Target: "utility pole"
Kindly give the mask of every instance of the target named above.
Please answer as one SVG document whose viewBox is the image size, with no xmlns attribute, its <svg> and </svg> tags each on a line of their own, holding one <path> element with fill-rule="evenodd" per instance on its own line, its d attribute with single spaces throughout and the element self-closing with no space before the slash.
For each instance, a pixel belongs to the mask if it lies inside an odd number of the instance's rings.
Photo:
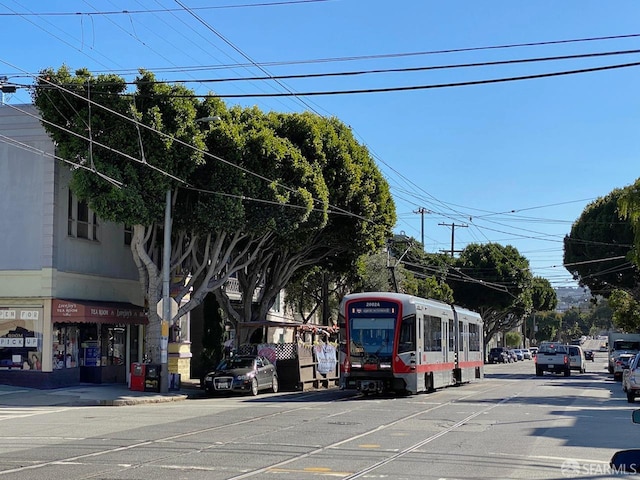
<svg viewBox="0 0 640 480">
<path fill-rule="evenodd" d="M 440 226 L 446 226 L 451 227 L 451 247 L 450 251 L 451 257 L 453 257 L 455 252 L 456 253 L 462 251 L 460 250 L 454 250 L 455 228 L 456 227 L 468 228 L 468 225 L 462 224 L 457 224 L 453 223 L 449 224 L 443 223 L 439 223 Z M 441 251 L 446 252 L 446 249 Z"/>
<path fill-rule="evenodd" d="M 424 235 L 424 214 L 427 213 L 427 214 L 432 213 L 431 211 L 423 207 L 421 207 L 416 210 L 412 213 L 420 214 L 421 216 L 421 242 L 423 247 L 423 251 L 425 250 Z"/>
</svg>

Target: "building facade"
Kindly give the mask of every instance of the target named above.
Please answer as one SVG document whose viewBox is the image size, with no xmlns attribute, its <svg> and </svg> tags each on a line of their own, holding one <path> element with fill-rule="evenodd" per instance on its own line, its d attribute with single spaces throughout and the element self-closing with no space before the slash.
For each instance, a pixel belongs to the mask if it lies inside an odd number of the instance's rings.
<svg viewBox="0 0 640 480">
<path fill-rule="evenodd" d="M 55 387 L 83 382 L 126 382 L 129 363 L 142 360 L 144 325 L 148 323 L 137 272 L 129 246 L 130 234 L 123 225 L 103 221 L 69 190 L 71 172 L 68 166 L 55 158 L 55 147 L 40 123 L 37 110 L 31 105 L 0 105 L 0 247 L 0 383 L 41 387 Z"/>
</svg>

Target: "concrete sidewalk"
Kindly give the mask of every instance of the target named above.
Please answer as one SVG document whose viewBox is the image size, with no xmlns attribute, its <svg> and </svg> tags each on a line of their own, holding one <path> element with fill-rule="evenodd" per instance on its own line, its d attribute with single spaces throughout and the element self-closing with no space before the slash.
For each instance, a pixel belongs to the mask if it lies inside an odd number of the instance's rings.
<svg viewBox="0 0 640 480">
<path fill-rule="evenodd" d="M 164 393 L 133 391 L 128 388 L 126 384 L 82 384 L 77 386 L 55 389 L 44 390 L 6 385 L 0 385 L 0 407 L 58 406 L 121 406 L 151 403 L 174 402 L 202 396 L 203 391 L 199 389 L 199 380 L 189 380 L 181 383 L 181 390 Z"/>
</svg>

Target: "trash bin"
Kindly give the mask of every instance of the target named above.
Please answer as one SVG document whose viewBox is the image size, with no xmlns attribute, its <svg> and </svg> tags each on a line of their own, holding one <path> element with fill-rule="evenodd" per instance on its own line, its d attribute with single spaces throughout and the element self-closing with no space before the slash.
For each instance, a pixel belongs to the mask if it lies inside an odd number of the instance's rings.
<svg viewBox="0 0 640 480">
<path fill-rule="evenodd" d="M 181 386 L 181 374 L 177 373 L 170 373 L 169 376 L 169 385 L 168 390 L 171 391 L 176 391 L 180 390 Z"/>
<path fill-rule="evenodd" d="M 145 371 L 144 392 L 160 392 L 161 382 L 161 370 L 162 366 L 159 364 L 146 364 L 145 366 L 146 373 Z"/>
<path fill-rule="evenodd" d="M 135 391 L 145 391 L 145 364 L 139 363 L 132 363 L 130 371 L 130 390 Z"/>
</svg>

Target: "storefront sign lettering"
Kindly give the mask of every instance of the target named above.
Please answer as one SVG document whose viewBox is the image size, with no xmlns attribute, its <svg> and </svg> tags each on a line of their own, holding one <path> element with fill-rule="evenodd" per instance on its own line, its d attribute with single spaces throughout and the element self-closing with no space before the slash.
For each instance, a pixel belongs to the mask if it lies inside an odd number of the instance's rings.
<svg viewBox="0 0 640 480">
<path fill-rule="evenodd" d="M 78 313 L 78 305 L 74 303 L 64 303 L 60 302 L 56 307 L 56 313 L 61 315 L 64 316 L 71 316 Z"/>
<path fill-rule="evenodd" d="M 3 338 L 0 338 L 0 347 L 19 348 L 24 347 L 24 337 L 7 337 Z"/>
<path fill-rule="evenodd" d="M 147 317 L 143 308 L 123 308 L 118 305 L 101 305 L 77 303 L 70 301 L 54 300 L 52 306 L 54 324 L 57 318 L 65 317 L 69 318 L 81 318 L 86 322 L 95 319 L 99 322 L 106 321 L 122 320 L 122 323 L 133 323 L 140 319 L 140 323 L 147 323 Z"/>
<path fill-rule="evenodd" d="M 35 310 L 22 310 L 20 313 L 20 319 L 25 320 L 35 320 L 39 319 L 39 311 Z"/>
<path fill-rule="evenodd" d="M 0 310 L 0 319 L 16 319 L 16 310 Z"/>
</svg>

